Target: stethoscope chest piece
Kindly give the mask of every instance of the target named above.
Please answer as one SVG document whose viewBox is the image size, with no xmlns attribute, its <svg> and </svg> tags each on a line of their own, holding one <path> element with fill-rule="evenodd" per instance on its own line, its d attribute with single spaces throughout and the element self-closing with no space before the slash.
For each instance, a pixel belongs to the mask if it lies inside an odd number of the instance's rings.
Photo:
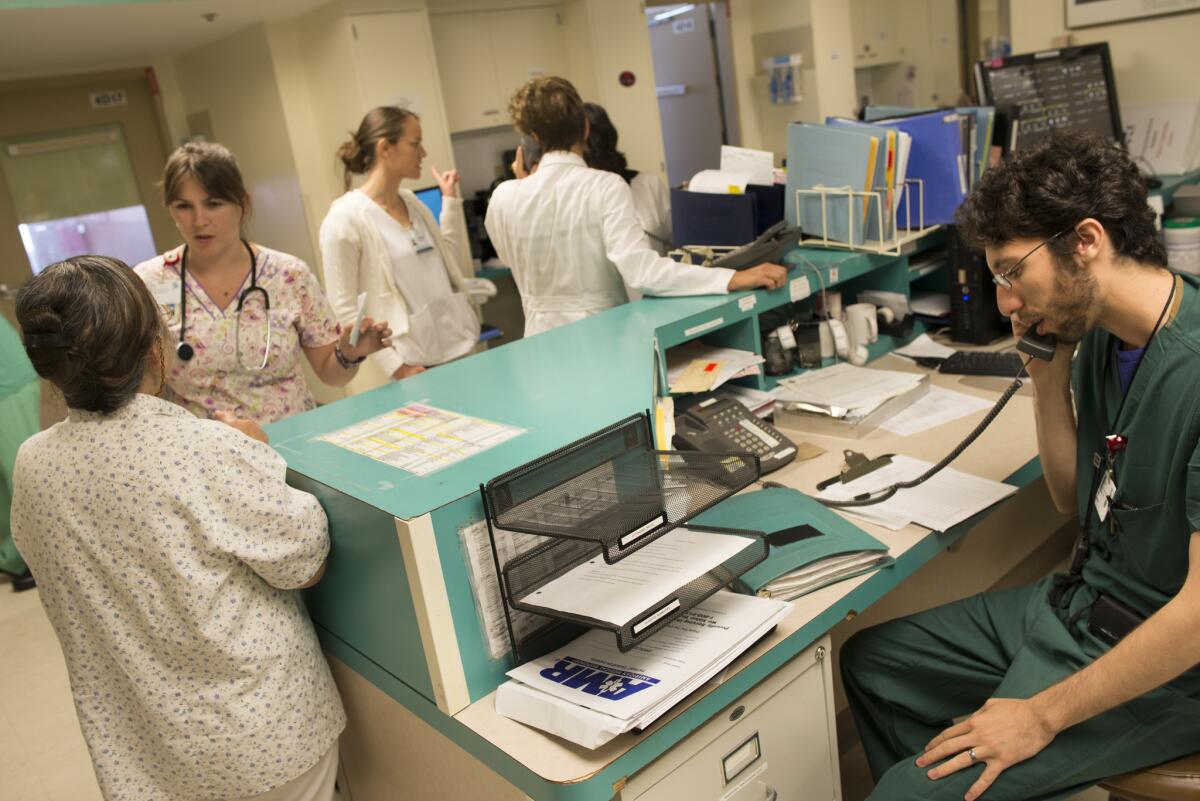
<svg viewBox="0 0 1200 801">
<path fill-rule="evenodd" d="M 176 352 L 178 358 L 183 361 L 190 361 L 195 355 L 194 349 L 188 342 L 180 342 L 177 347 Z"/>
</svg>

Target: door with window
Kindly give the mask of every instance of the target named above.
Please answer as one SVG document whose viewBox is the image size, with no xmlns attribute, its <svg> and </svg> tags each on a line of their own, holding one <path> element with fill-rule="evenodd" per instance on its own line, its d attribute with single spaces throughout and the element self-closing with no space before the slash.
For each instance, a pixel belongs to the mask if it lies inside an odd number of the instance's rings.
<svg viewBox="0 0 1200 801">
<path fill-rule="evenodd" d="M 0 283 L 16 288 L 54 261 L 86 253 L 111 256 L 133 264 L 171 246 L 178 239 L 156 187 L 167 154 L 151 83 L 144 72 L 134 71 L 0 84 Z"/>
</svg>

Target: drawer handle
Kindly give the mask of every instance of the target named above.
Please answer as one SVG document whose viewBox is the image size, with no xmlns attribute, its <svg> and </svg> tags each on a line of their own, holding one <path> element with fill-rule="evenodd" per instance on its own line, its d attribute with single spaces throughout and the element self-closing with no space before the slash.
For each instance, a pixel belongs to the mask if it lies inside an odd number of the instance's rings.
<svg viewBox="0 0 1200 801">
<path fill-rule="evenodd" d="M 739 705 L 730 713 L 729 718 L 730 721 L 736 721 L 742 717 L 746 710 L 744 705 Z"/>
<path fill-rule="evenodd" d="M 481 113 L 486 116 L 495 115 L 500 114 L 499 110 L 485 110 Z"/>
</svg>

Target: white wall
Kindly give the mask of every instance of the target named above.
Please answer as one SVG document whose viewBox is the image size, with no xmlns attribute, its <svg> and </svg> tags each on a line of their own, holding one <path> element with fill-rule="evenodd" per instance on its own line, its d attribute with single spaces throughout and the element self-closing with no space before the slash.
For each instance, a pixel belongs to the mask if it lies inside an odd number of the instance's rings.
<svg viewBox="0 0 1200 801">
<path fill-rule="evenodd" d="M 586 5 L 591 44 L 595 95 L 589 98 L 604 106 L 620 135 L 619 147 L 626 155 L 631 168 L 647 172 L 658 172 L 666 181 L 666 170 L 652 55 L 645 15 L 640 0 L 582 0 Z M 622 86 L 617 78 L 625 70 L 632 71 L 638 78 L 632 87 Z"/>
<path fill-rule="evenodd" d="M 1155 17 L 1068 31 L 1065 26 L 1065 9 L 1062 3 L 1039 0 L 1011 0 L 1010 18 L 1013 53 L 1023 53 L 1050 48 L 1055 38 L 1070 33 L 1076 45 L 1107 41 L 1112 55 L 1118 97 L 1121 103 L 1161 102 L 1195 100 L 1200 93 L 1200 12 Z"/>
<path fill-rule="evenodd" d="M 302 203 L 299 180 L 265 26 L 260 24 L 181 56 L 175 64 L 186 111 L 190 114 L 205 111 L 210 115 L 214 137 L 237 156 L 253 205 L 253 214 L 246 228 L 252 237 L 266 246 L 290 252 L 312 265 L 316 257 Z"/>
</svg>

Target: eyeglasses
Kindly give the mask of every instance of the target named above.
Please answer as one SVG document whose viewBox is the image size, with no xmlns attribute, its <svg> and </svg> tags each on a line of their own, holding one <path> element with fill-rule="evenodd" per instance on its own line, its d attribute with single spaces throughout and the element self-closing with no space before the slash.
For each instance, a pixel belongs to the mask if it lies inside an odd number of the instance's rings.
<svg viewBox="0 0 1200 801">
<path fill-rule="evenodd" d="M 1002 273 L 992 275 L 993 282 L 998 286 L 1006 290 L 1012 290 L 1013 286 L 1013 281 L 1017 276 L 1013 276 L 1021 267 L 1026 260 L 1044 246 L 1058 237 L 1074 229 L 1074 226 L 1070 226 L 1044 240 L 1028 252 L 1011 267 Z"/>
</svg>

